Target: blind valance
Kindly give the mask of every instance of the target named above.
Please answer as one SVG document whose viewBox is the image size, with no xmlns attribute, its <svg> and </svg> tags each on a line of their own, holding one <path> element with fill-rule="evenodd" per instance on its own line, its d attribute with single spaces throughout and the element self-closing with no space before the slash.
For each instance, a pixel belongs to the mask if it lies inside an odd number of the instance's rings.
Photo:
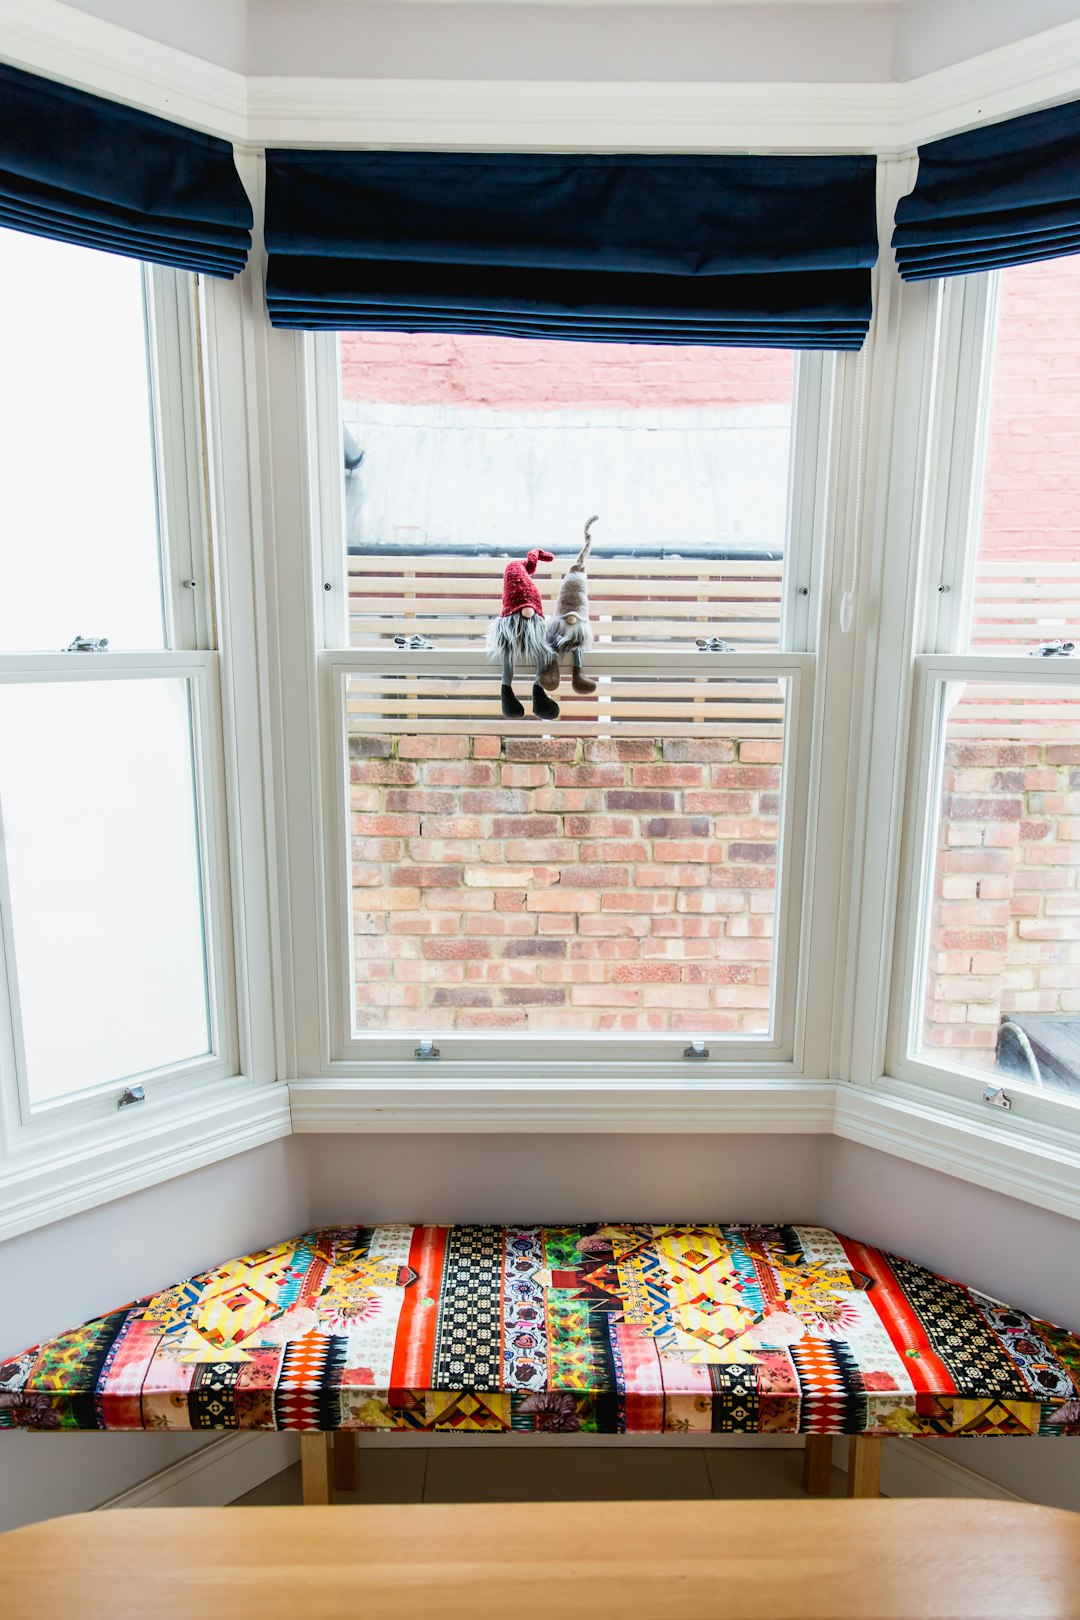
<svg viewBox="0 0 1080 1620">
<path fill-rule="evenodd" d="M 266 155 L 267 299 L 272 323 L 284 327 L 457 332 L 626 342 L 736 344 L 800 348 L 859 348 L 870 319 L 870 269 L 876 257 L 875 159 L 863 157 L 731 157 L 309 151 L 269 150 Z"/>
<path fill-rule="evenodd" d="M 943 138 L 919 148 L 919 169 L 915 188 L 898 203 L 893 241 L 901 277 L 912 280 L 973 273 L 1080 251 L 1080 103 L 1074 102 Z"/>
<path fill-rule="evenodd" d="M 229 143 L 155 116 L 0 64 L 0 226 L 198 272 L 230 277 L 243 268 L 251 242 L 252 211 L 235 166 Z"/>
</svg>

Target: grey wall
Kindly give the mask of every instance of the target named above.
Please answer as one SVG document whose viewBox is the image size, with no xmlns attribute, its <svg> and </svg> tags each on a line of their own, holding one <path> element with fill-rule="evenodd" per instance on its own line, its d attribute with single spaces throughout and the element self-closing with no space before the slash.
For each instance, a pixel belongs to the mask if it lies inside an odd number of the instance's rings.
<svg viewBox="0 0 1080 1620">
<path fill-rule="evenodd" d="M 344 5 L 337 0 L 307 0 L 300 28 L 295 0 L 256 0 L 249 17 L 249 69 L 250 73 L 409 78 L 790 82 L 883 80 L 890 77 L 893 47 L 892 4 L 697 5 L 451 4 L 368 3 Z"/>
<path fill-rule="evenodd" d="M 178 4 L 164 0 L 66 0 L 74 8 L 126 29 L 237 72 L 245 73 L 247 61 L 247 8 L 245 0 L 179 0 Z"/>
<path fill-rule="evenodd" d="M 307 1220 L 307 1165 L 302 1143 L 296 1137 L 268 1145 L 0 1244 L 0 1359 L 16 1353 L 71 1326 L 237 1254 L 303 1230 Z M 94 1435 L 6 1433 L 0 1442 L 0 1531 L 42 1518 L 93 1507 L 177 1461 L 205 1442 L 185 1434 Z"/>
<path fill-rule="evenodd" d="M 907 80 L 1077 18 L 1076 0 L 905 0 L 847 0 L 843 3 L 669 4 L 406 3 L 398 0 L 188 0 L 168 5 L 160 0 L 68 0 L 75 8 L 243 74 L 343 77 L 808 82 Z"/>
<path fill-rule="evenodd" d="M 1080 1327 L 1080 1222 L 848 1141 L 831 1139 L 824 1160 L 822 1215 L 824 1223 L 842 1232 L 897 1252 L 1038 1316 L 1075 1329 Z M 1080 1511 L 1080 1446 L 1075 1441 L 1047 1438 L 1017 1440 L 973 1438 L 926 1442 L 957 1462 L 1031 1500 Z"/>
<path fill-rule="evenodd" d="M 963 61 L 977 53 L 989 51 L 1065 23 L 1077 21 L 1080 16 L 1077 0 L 1025 0 L 1020 6 L 1013 0 L 905 0 L 896 13 L 895 51 L 891 77 L 902 81 Z"/>
<path fill-rule="evenodd" d="M 380 1220 L 426 1223 L 451 1221 L 559 1223 L 580 1220 L 644 1221 L 742 1219 L 814 1220 L 821 1201 L 821 1170 L 829 1138 L 813 1136 L 535 1135 L 307 1136 L 314 1224 Z"/>
</svg>

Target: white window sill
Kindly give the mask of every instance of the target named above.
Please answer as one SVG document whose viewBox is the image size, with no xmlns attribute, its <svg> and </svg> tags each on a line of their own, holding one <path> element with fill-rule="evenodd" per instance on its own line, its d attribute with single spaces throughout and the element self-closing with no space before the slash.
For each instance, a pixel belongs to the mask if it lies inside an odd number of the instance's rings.
<svg viewBox="0 0 1080 1620">
<path fill-rule="evenodd" d="M 647 1083 L 593 1072 L 588 1075 L 514 1082 L 457 1075 L 314 1079 L 256 1086 L 241 1078 L 216 1088 L 214 1096 L 124 1121 L 120 1132 L 104 1130 L 42 1150 L 13 1155 L 0 1169 L 0 1241 L 291 1134 L 523 1132 L 786 1134 L 836 1135 L 1080 1220 L 1080 1122 L 1051 1125 L 945 1097 L 924 1087 L 885 1078 L 872 1088 L 781 1075 L 771 1078 L 651 1077 Z"/>
<path fill-rule="evenodd" d="M 285 1084 L 260 1084 L 238 1077 L 184 1102 L 124 1111 L 123 1115 L 48 1143 L 17 1151 L 0 1164 L 0 1241 L 75 1214 L 291 1133 L 288 1088 Z"/>
</svg>

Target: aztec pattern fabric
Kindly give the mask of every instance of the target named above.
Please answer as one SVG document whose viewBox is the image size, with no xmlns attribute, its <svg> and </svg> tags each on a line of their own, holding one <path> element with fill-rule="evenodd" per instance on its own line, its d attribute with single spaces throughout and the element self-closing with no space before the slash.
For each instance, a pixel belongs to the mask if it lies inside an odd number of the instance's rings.
<svg viewBox="0 0 1080 1620">
<path fill-rule="evenodd" d="M 0 1366 L 0 1427 L 40 1429 L 204 1429 L 828 1433 L 891 1435 L 1080 1435 L 1080 1339 L 907 1261 L 813 1226 L 588 1225 L 561 1227 L 424 1226 L 336 1227 L 315 1231 L 227 1263 L 74 1329 Z"/>
</svg>

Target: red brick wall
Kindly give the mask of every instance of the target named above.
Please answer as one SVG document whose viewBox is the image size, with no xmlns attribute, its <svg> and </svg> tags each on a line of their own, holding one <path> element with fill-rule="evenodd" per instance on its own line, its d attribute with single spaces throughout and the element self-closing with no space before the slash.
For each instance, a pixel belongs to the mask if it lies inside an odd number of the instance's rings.
<svg viewBox="0 0 1080 1620">
<path fill-rule="evenodd" d="M 531 738 L 403 735 L 352 739 L 351 790 L 357 1028 L 761 1032 L 768 1025 L 775 893 L 780 744 L 770 741 Z"/>
<path fill-rule="evenodd" d="M 930 964 L 923 1044 L 979 1068 L 992 1068 L 998 1025 L 1003 1014 L 1080 1012 L 1080 744 L 1025 742 L 949 743 L 943 781 L 943 809 L 931 923 Z"/>
</svg>

